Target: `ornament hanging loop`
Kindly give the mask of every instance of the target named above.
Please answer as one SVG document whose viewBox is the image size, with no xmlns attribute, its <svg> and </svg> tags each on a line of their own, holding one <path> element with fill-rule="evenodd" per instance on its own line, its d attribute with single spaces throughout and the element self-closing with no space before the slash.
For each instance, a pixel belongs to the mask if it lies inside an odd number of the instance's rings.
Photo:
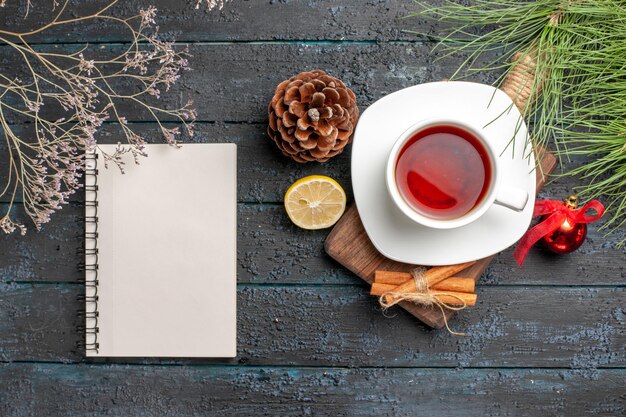
<svg viewBox="0 0 626 417">
<path fill-rule="evenodd" d="M 566 207 L 572 210 L 576 210 L 578 207 L 578 196 L 576 195 L 571 195 L 573 196 L 569 196 L 564 202 L 565 207 Z"/>
</svg>

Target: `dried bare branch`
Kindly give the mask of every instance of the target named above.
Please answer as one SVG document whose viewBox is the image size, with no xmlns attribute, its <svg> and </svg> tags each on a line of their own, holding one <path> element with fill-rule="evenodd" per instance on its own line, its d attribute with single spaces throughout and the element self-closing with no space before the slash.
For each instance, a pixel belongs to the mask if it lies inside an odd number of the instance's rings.
<svg viewBox="0 0 626 417">
<path fill-rule="evenodd" d="M 109 12 L 118 0 L 114 0 L 91 15 L 64 18 L 68 0 L 59 5 L 52 21 L 28 32 L 13 32 L 0 29 L 0 44 L 8 46 L 25 72 L 11 77 L 6 70 L 0 71 L 0 134 L 4 137 L 9 157 L 7 184 L 0 184 L 0 198 L 8 196 L 9 202 L 6 212 L 0 214 L 0 229 L 7 233 L 18 231 L 24 235 L 27 226 L 14 220 L 11 210 L 16 201 L 22 200 L 27 214 L 38 229 L 50 219 L 50 215 L 67 203 L 69 197 L 81 186 L 85 152 L 97 148 L 95 134 L 105 121 L 117 122 L 121 126 L 127 151 L 132 153 L 136 160 L 144 154 L 145 139 L 133 129 L 122 112 L 122 103 L 130 103 L 134 110 L 142 109 L 154 119 L 168 144 L 176 145 L 181 129 L 164 126 L 160 120 L 166 117 L 180 122 L 191 136 L 196 115 L 190 100 L 182 107 L 171 109 L 159 106 L 156 102 L 179 78 L 182 72 L 189 69 L 187 50 L 176 50 L 173 44 L 159 38 L 156 22 L 156 8 L 150 7 L 138 11 L 137 15 L 127 18 L 119 18 Z M 28 42 L 32 36 L 57 26 L 97 19 L 121 25 L 128 33 L 131 42 L 122 52 L 95 50 L 85 46 L 73 52 L 60 52 Z M 116 153 L 104 157 L 122 168 L 120 155 Z M 11 121 L 23 122 L 18 130 Z M 4 6 L 7 0 L 0 0 L 0 6 Z M 31 131 L 24 130 L 24 126 L 31 126 Z"/>
</svg>

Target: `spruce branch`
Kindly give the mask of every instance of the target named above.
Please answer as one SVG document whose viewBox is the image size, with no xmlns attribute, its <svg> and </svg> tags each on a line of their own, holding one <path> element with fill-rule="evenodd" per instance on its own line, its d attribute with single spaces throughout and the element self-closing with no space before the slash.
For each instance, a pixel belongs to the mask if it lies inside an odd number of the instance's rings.
<svg viewBox="0 0 626 417">
<path fill-rule="evenodd" d="M 436 39 L 444 56 L 460 53 L 468 56 L 453 77 L 458 78 L 481 72 L 492 71 L 499 75 L 495 84 L 499 86 L 520 60 L 519 54 L 532 59 L 536 76 L 530 87 L 530 98 L 522 111 L 531 127 L 530 139 L 534 146 L 551 146 L 563 162 L 577 155 L 585 156 L 592 161 L 578 166 L 565 174 L 578 176 L 584 182 L 577 191 L 583 199 L 601 198 L 607 201 L 610 218 L 602 227 L 612 230 L 626 224 L 626 3 L 622 0 L 541 0 L 527 1 L 505 0 L 473 0 L 468 7 L 451 0 L 445 0 L 443 5 L 432 6 L 418 1 L 419 10 L 408 17 L 424 17 L 439 22 L 444 28 L 437 34 L 413 32 Z M 480 65 L 485 59 L 489 64 Z"/>
</svg>

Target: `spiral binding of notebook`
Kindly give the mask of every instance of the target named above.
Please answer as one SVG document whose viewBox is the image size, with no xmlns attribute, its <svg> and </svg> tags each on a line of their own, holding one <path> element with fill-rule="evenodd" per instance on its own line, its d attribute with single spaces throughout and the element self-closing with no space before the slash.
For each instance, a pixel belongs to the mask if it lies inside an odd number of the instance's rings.
<svg viewBox="0 0 626 417">
<path fill-rule="evenodd" d="M 80 302 L 84 302 L 84 307 L 79 316 L 84 319 L 84 324 L 79 327 L 84 333 L 84 340 L 81 344 L 85 351 L 98 353 L 99 349 L 98 337 L 99 331 L 98 322 L 99 316 L 98 305 L 98 190 L 97 177 L 98 173 L 97 162 L 97 155 L 94 151 L 86 154 L 85 159 L 85 235 L 83 251 L 85 261 L 79 267 L 84 272 L 85 294 L 79 297 Z"/>
</svg>

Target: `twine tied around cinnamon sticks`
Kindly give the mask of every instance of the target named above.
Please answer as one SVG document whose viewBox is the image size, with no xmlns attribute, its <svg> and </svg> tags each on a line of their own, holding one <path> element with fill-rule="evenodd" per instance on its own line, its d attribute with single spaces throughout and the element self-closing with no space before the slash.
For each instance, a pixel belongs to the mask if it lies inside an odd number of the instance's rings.
<svg viewBox="0 0 626 417">
<path fill-rule="evenodd" d="M 471 306 L 475 305 L 477 297 L 474 293 L 475 280 L 471 278 L 455 277 L 453 275 L 473 265 L 475 261 L 460 264 L 436 267 L 428 269 L 421 267 L 414 268 L 411 272 L 376 271 L 370 294 L 379 296 L 379 303 L 385 309 L 404 301 L 424 306 L 436 307 L 441 310 L 447 330 L 451 333 L 457 335 L 465 334 L 453 331 L 448 325 L 444 309 L 459 311 Z"/>
</svg>

